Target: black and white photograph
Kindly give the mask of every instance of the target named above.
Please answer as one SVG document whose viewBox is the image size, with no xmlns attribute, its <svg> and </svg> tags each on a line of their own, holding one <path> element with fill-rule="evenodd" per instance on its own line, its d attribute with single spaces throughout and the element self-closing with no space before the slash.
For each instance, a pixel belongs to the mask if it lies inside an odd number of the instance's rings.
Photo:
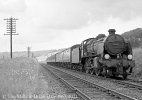
<svg viewBox="0 0 142 100">
<path fill-rule="evenodd" d="M 142 100 L 142 0 L 0 0 L 0 100 Z"/>
</svg>

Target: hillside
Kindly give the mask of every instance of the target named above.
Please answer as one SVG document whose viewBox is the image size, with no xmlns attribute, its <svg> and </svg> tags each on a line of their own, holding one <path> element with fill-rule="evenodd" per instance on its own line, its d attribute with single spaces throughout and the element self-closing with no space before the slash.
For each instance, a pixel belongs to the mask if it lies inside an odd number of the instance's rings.
<svg viewBox="0 0 142 100">
<path fill-rule="evenodd" d="M 133 48 L 142 47 L 142 28 L 136 28 L 138 29 L 131 30 L 122 34 L 122 35 L 128 42 L 129 40 Z"/>
<path fill-rule="evenodd" d="M 47 50 L 35 51 L 31 51 L 30 56 L 31 57 L 36 57 L 45 56 L 49 56 L 53 54 L 62 50 L 64 49 L 57 49 L 59 50 L 54 49 L 52 50 Z M 13 58 L 20 57 L 28 57 L 28 55 L 27 51 L 20 51 L 22 52 L 18 51 L 20 52 L 13 52 Z M 8 52 L 1 52 L 0 55 L 0 59 L 5 59 L 10 58 L 10 53 Z"/>
</svg>

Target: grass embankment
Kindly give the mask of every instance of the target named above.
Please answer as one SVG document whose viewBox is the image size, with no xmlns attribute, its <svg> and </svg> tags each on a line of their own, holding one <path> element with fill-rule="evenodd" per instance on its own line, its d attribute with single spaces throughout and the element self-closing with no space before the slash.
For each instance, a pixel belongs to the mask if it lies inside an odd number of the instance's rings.
<svg viewBox="0 0 142 100">
<path fill-rule="evenodd" d="M 22 57 L 24 58 L 15 58 L 11 60 L 11 59 L 0 60 L 0 96 L 1 94 L 0 100 L 2 100 L 4 97 L 7 100 L 14 100 L 11 98 L 17 98 L 16 100 L 19 98 L 17 97 L 23 94 L 28 96 L 33 93 L 34 93 L 38 80 L 38 69 L 39 65 L 37 61 L 33 59 Z"/>
<path fill-rule="evenodd" d="M 133 72 L 132 77 L 140 79 L 142 79 L 142 48 L 135 48 L 137 49 L 133 49 L 133 53 L 135 62 L 135 66 L 133 70 L 134 74 Z"/>
</svg>

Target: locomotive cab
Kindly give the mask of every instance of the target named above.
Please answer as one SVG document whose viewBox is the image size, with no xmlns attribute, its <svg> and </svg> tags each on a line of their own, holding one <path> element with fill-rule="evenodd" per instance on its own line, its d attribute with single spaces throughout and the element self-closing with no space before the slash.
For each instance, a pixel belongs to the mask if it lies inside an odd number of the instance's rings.
<svg viewBox="0 0 142 100">
<path fill-rule="evenodd" d="M 97 40 L 94 38 L 90 38 L 85 40 L 81 43 L 81 56 L 82 58 L 86 57 L 93 56 L 95 55 L 95 51 L 93 50 L 91 49 L 93 49 L 91 45 L 89 44 L 91 44 L 95 41 Z"/>
</svg>

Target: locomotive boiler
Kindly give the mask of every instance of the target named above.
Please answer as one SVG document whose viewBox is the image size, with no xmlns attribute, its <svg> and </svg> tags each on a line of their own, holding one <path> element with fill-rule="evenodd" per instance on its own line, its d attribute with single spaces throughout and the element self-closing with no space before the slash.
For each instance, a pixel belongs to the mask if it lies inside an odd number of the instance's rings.
<svg viewBox="0 0 142 100">
<path fill-rule="evenodd" d="M 81 63 L 83 66 L 82 70 L 86 72 L 86 73 L 90 73 L 93 74 L 107 76 L 105 77 L 111 76 L 118 77 L 116 76 L 122 75 L 122 76 L 125 80 L 129 74 L 132 73 L 132 69 L 135 65 L 133 58 L 132 60 L 133 56 L 132 53 L 132 49 L 130 43 L 125 41 L 123 37 L 121 35 L 115 34 L 115 29 L 109 29 L 109 34 L 107 37 L 104 35 L 102 35 L 97 38 L 91 38 L 84 40 L 81 44 L 80 50 L 81 52 Z"/>
</svg>

